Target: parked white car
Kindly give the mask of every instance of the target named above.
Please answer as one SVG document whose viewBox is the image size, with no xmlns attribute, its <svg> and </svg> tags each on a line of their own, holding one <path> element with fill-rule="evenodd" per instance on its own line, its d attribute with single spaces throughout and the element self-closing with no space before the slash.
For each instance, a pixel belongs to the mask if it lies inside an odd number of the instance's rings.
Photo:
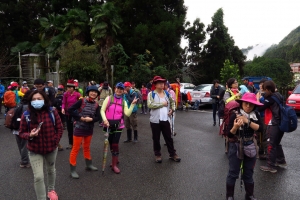
<svg viewBox="0 0 300 200">
<path fill-rule="evenodd" d="M 193 91 L 195 87 L 195 85 L 191 83 L 180 83 L 180 91 L 181 93 L 185 93 Z"/>
<path fill-rule="evenodd" d="M 200 101 L 200 104 L 212 104 L 212 98 L 210 96 L 210 91 L 213 84 L 203 84 L 196 86 L 193 91 L 189 92 L 191 93 L 192 101 L 193 104 L 196 100 Z M 224 88 L 224 87 L 223 85 L 219 85 Z"/>
</svg>

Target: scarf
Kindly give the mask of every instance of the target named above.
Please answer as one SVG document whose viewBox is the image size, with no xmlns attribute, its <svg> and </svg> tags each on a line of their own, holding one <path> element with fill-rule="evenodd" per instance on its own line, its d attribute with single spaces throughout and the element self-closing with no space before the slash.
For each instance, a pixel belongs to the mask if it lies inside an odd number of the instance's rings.
<svg viewBox="0 0 300 200">
<path fill-rule="evenodd" d="M 240 109 L 241 114 L 253 120 L 253 121 L 257 121 L 259 119 L 257 119 L 255 111 L 251 111 L 249 114 L 247 113 L 242 109 Z"/>
</svg>

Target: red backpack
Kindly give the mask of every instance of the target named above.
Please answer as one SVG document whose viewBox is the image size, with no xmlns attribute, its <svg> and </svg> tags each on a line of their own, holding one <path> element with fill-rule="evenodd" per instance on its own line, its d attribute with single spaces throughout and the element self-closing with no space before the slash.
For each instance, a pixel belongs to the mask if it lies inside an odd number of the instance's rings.
<svg viewBox="0 0 300 200">
<path fill-rule="evenodd" d="M 239 108 L 240 108 L 240 104 L 238 102 L 234 101 L 230 101 L 225 105 L 223 121 L 220 127 L 220 131 L 219 134 L 222 135 L 227 136 L 230 130 L 228 130 L 229 121 L 232 114 L 236 114 Z"/>
<path fill-rule="evenodd" d="M 12 91 L 7 91 L 6 93 L 5 91 L 4 98 L 4 105 L 9 108 L 13 108 L 17 106 L 16 103 L 16 96 L 14 92 Z"/>
</svg>

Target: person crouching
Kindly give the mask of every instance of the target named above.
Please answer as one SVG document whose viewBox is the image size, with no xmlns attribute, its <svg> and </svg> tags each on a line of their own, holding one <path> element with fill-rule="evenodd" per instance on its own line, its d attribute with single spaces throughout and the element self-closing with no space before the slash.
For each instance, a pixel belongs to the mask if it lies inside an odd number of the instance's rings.
<svg viewBox="0 0 300 200">
<path fill-rule="evenodd" d="M 83 151 L 86 164 L 86 170 L 98 171 L 98 169 L 92 165 L 92 161 L 90 151 L 90 145 L 93 133 L 94 123 L 100 120 L 100 111 L 98 103 L 95 100 L 99 94 L 98 88 L 93 85 L 89 86 L 86 93 L 87 97 L 79 100 L 68 109 L 68 111 L 75 121 L 74 124 L 73 142 L 73 146 L 72 150 L 70 154 L 70 163 L 71 177 L 76 179 L 80 178 L 76 171 L 76 159 L 82 142 L 83 140 Z"/>
</svg>

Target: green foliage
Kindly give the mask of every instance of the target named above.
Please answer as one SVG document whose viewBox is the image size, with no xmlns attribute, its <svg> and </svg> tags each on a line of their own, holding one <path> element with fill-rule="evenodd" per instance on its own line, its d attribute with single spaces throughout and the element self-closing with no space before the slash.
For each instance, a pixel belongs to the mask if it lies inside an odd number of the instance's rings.
<svg viewBox="0 0 300 200">
<path fill-rule="evenodd" d="M 253 59 L 252 63 L 247 64 L 244 68 L 244 72 L 245 76 L 267 76 L 272 78 L 275 83 L 279 86 L 286 86 L 292 82 L 293 76 L 290 66 L 285 60 L 281 59 L 274 59 L 263 57 L 259 57 Z"/>
<path fill-rule="evenodd" d="M 85 46 L 81 44 L 81 41 L 75 40 L 68 43 L 64 46 L 58 49 L 58 53 L 61 57 L 60 62 L 61 70 L 66 73 L 66 78 L 76 78 L 82 81 L 88 81 L 93 80 L 98 81 L 98 80 L 103 69 L 99 64 L 98 60 L 99 56 L 96 50 L 96 45 L 89 46 L 85 45 Z"/>
<path fill-rule="evenodd" d="M 221 83 L 226 83 L 229 78 L 237 78 L 235 79 L 240 80 L 239 69 L 238 65 L 236 64 L 232 64 L 228 59 L 224 61 L 224 66 L 221 70 L 220 73 Z"/>
</svg>

